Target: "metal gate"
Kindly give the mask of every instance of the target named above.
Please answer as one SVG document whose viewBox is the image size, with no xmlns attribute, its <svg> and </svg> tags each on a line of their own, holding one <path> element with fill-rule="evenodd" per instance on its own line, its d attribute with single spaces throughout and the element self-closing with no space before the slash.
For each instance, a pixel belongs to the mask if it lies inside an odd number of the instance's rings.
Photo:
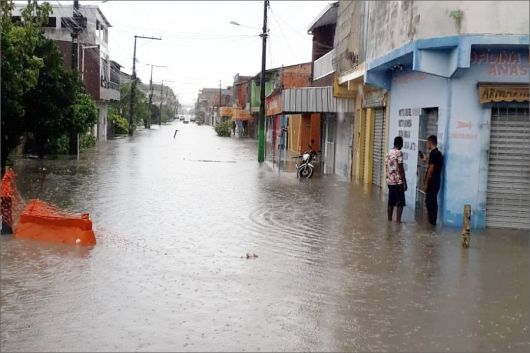
<svg viewBox="0 0 530 353">
<path fill-rule="evenodd" d="M 375 109 L 373 145 L 373 158 L 372 179 L 372 183 L 380 187 L 381 187 L 381 182 L 383 170 L 384 148 L 384 120 L 385 108 Z"/>
<path fill-rule="evenodd" d="M 487 227 L 503 228 L 530 229 L 530 121 L 528 104 L 523 105 L 499 106 L 492 108 L 489 159 L 486 213 L 486 223 Z"/>
<path fill-rule="evenodd" d="M 348 179 L 351 179 L 352 170 L 353 146 L 354 119 L 353 113 L 343 113 L 339 113 L 338 119 L 339 118 L 337 126 L 337 133 L 336 131 L 337 138 L 335 158 L 335 173 L 340 175 Z M 343 118 L 340 117 L 341 114 L 343 115 Z"/>
<path fill-rule="evenodd" d="M 422 151 L 426 155 L 428 155 L 427 144 L 427 140 L 430 135 L 437 135 L 438 127 L 438 108 L 428 108 L 422 109 L 422 113 L 419 118 L 418 147 L 418 151 Z M 426 173 L 428 166 L 427 164 L 422 162 L 418 155 L 417 158 L 417 171 L 416 194 L 415 213 L 416 217 L 422 218 L 426 214 L 425 203 L 426 195 L 423 189 Z"/>
<path fill-rule="evenodd" d="M 336 131 L 336 114 L 332 113 L 326 113 L 322 115 L 322 123 L 321 127 L 322 143 L 321 142 L 322 150 L 321 159 L 322 169 L 324 174 L 334 174 L 335 170 L 335 153 Z"/>
</svg>

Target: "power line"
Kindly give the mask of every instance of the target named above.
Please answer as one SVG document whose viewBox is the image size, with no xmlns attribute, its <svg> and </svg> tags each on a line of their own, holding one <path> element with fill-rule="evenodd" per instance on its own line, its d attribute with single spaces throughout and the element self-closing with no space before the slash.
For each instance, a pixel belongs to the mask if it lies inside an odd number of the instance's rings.
<svg viewBox="0 0 530 353">
<path fill-rule="evenodd" d="M 281 24 L 280 22 L 284 23 L 287 28 L 288 26 L 290 30 L 294 33 L 298 35 L 306 40 L 308 40 L 310 35 L 308 33 L 304 34 L 296 30 L 286 22 L 283 20 L 271 10 L 272 13 L 275 20 L 278 25 L 282 25 Z M 330 45 L 319 42 L 314 40 L 314 38 L 313 37 L 312 43 L 318 46 L 323 49 L 329 49 L 329 50 L 333 49 L 333 45 L 330 46 Z"/>
<path fill-rule="evenodd" d="M 285 35 L 281 26 L 279 22 L 276 17 L 277 16 L 272 16 L 275 22 L 278 26 L 280 33 L 287 45 L 286 46 L 288 47 L 288 51 L 292 59 L 293 59 L 297 58 L 293 54 L 291 44 L 290 42 Z M 274 14 L 272 10 L 270 12 Z"/>
</svg>

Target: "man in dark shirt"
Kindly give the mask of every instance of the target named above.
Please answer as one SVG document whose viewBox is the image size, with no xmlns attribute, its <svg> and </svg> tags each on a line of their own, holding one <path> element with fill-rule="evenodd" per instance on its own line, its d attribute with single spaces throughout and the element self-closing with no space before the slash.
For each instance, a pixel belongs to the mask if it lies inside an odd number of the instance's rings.
<svg viewBox="0 0 530 353">
<path fill-rule="evenodd" d="M 428 137 L 427 144 L 428 149 L 431 151 L 429 156 L 427 173 L 425 179 L 424 190 L 426 194 L 426 206 L 428 213 L 429 224 L 436 225 L 438 208 L 437 197 L 440 188 L 441 180 L 441 173 L 443 166 L 443 156 L 437 147 L 437 137 L 433 135 Z"/>
</svg>

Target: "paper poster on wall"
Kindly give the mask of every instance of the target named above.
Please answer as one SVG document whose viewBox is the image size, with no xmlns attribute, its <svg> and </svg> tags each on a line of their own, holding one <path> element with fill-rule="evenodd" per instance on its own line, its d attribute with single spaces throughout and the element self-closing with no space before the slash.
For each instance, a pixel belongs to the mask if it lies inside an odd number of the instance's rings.
<svg viewBox="0 0 530 353">
<path fill-rule="evenodd" d="M 406 202 L 409 207 L 414 207 L 416 194 L 415 192 L 417 175 L 416 177 L 417 163 L 417 150 L 419 122 L 419 116 L 411 116 L 407 118 L 404 129 L 404 146 L 402 149 L 404 157 L 404 161 L 407 165 L 405 171 L 408 187 L 406 194 Z M 406 161 L 405 156 L 407 156 Z"/>
</svg>

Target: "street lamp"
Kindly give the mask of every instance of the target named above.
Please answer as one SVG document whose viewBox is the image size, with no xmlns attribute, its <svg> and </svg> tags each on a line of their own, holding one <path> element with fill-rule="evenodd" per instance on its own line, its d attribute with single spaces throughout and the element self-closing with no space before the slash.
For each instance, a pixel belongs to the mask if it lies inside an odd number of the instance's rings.
<svg viewBox="0 0 530 353">
<path fill-rule="evenodd" d="M 230 21 L 229 23 L 233 25 L 242 27 L 249 28 L 257 30 L 260 30 L 260 28 L 250 26 L 246 25 L 243 25 L 236 21 Z"/>
<path fill-rule="evenodd" d="M 133 61 L 132 76 L 131 81 L 130 106 L 129 119 L 128 123 L 129 127 L 128 135 L 131 136 L 133 135 L 133 128 L 134 106 L 136 98 L 136 79 L 137 81 L 136 72 L 136 44 L 137 38 L 155 40 L 161 40 L 161 38 L 151 37 L 142 36 L 134 35 L 134 42 Z"/>
</svg>

